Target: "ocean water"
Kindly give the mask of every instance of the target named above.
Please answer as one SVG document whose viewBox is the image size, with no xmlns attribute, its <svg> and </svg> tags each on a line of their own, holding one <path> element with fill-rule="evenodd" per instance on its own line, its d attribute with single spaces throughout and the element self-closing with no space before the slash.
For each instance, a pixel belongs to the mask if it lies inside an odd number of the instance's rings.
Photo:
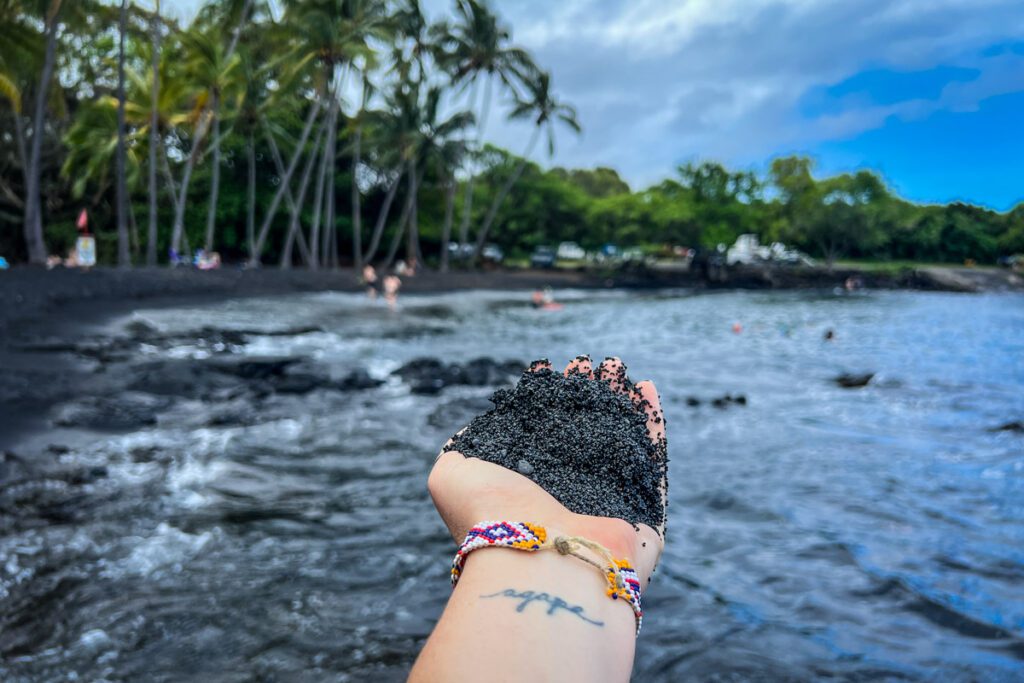
<svg viewBox="0 0 1024 683">
<path fill-rule="evenodd" d="M 634 680 L 1019 680 L 1024 677 L 1024 434 L 997 427 L 1024 418 L 1024 297 L 889 292 L 833 293 L 567 292 L 559 312 L 533 311 L 524 293 L 467 293 L 403 299 L 397 313 L 353 295 L 321 294 L 140 311 L 107 324 L 102 334 L 119 335 L 133 318 L 181 338 L 170 347 L 142 345 L 103 371 L 161 358 L 202 359 L 217 352 L 186 333 L 206 327 L 250 330 L 250 341 L 233 354 L 300 356 L 338 378 L 357 366 L 382 379 L 406 360 L 427 355 L 462 362 L 479 356 L 564 363 L 577 354 L 622 356 L 633 378 L 656 381 L 668 421 L 671 484 L 667 549 L 652 587 L 645 595 L 645 627 L 638 643 Z M 61 468 L 102 473 L 71 480 L 45 475 L 0 487 L 0 676 L 2 680 L 402 681 L 448 597 L 447 571 L 453 547 L 426 494 L 425 479 L 437 450 L 484 402 L 491 388 L 454 386 L 435 396 L 420 396 L 392 377 L 376 390 L 268 397 L 251 406 L 255 424 L 210 427 L 202 418 L 213 406 L 196 399 L 175 399 L 153 425 L 132 432 L 51 435 L 70 448 L 57 457 Z M 843 389 L 833 379 L 843 373 L 875 373 L 864 388 Z M 726 394 L 746 397 L 746 405 L 711 403 Z M 302 327 L 315 329 L 282 336 L 272 332 Z"/>
</svg>

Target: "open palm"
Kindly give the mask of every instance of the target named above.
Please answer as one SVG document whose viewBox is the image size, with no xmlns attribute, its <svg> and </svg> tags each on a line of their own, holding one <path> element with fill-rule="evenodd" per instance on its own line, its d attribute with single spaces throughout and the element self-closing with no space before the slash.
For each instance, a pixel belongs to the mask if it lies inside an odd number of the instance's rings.
<svg viewBox="0 0 1024 683">
<path fill-rule="evenodd" d="M 430 474 L 428 487 L 436 507 L 456 542 L 461 542 L 470 528 L 481 520 L 531 521 L 544 525 L 552 533 L 581 536 L 605 545 L 616 558 L 628 558 L 646 585 L 663 550 L 664 526 L 656 530 L 641 523 L 637 528 L 622 519 L 584 515 L 572 512 L 532 480 L 512 470 L 454 451 L 440 453 Z M 588 359 L 581 357 L 566 366 L 565 374 L 578 373 L 597 381 L 608 382 L 612 389 L 631 396 L 648 414 L 648 434 L 656 444 L 665 439 L 665 425 L 654 383 L 647 381 L 631 386 L 625 378 L 624 367 L 618 358 L 606 359 L 594 373 Z M 540 364 L 531 369 L 550 369 L 550 365 Z M 663 479 L 661 488 L 664 502 L 666 483 Z"/>
</svg>

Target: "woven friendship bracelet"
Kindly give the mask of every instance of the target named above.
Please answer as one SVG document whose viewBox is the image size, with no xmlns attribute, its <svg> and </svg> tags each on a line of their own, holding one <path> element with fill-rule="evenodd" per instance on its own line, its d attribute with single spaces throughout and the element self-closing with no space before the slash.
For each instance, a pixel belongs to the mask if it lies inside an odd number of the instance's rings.
<svg viewBox="0 0 1024 683">
<path fill-rule="evenodd" d="M 636 633 L 639 634 L 642 624 L 641 594 L 639 577 L 627 561 L 614 558 L 606 548 L 585 538 L 559 536 L 549 540 L 547 531 L 543 526 L 528 522 L 484 521 L 472 526 L 452 561 L 451 582 L 454 589 L 463 571 L 466 558 L 471 552 L 484 547 L 504 547 L 532 552 L 544 550 L 554 550 L 563 555 L 573 555 L 601 571 L 608 585 L 606 595 L 614 600 L 622 599 L 633 609 L 636 620 Z M 598 555 L 603 562 L 599 563 L 582 554 L 579 549 L 587 549 Z"/>
</svg>

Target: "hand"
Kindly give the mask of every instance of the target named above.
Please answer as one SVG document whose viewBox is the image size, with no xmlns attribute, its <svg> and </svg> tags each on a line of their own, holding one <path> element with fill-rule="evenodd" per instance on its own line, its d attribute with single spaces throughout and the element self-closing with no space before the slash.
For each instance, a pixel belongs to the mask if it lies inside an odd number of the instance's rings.
<svg viewBox="0 0 1024 683">
<path fill-rule="evenodd" d="M 518 473 L 497 465 L 453 451 L 440 453 L 429 476 L 428 487 L 436 507 L 456 542 L 460 544 L 472 525 L 483 520 L 531 521 L 546 526 L 549 535 L 573 535 L 583 537 L 604 545 L 616 558 L 629 560 L 646 588 L 664 547 L 664 525 L 656 530 L 641 523 L 638 530 L 622 519 L 574 514 L 533 481 Z M 607 381 L 613 390 L 628 394 L 646 410 L 648 433 L 656 444 L 665 438 L 665 425 L 655 385 L 649 381 L 639 382 L 629 390 L 623 365 L 618 358 L 606 359 L 593 373 L 590 360 L 580 356 L 565 368 L 565 374 L 579 373 L 596 381 Z M 663 479 L 661 489 L 664 503 L 667 484 Z M 530 369 L 550 369 L 550 365 L 541 364 Z"/>
</svg>

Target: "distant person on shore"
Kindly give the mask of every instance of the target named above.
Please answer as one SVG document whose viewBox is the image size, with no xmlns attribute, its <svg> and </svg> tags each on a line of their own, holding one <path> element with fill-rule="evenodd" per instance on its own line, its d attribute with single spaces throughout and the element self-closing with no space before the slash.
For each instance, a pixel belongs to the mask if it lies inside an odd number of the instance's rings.
<svg viewBox="0 0 1024 683">
<path fill-rule="evenodd" d="M 397 306 L 398 293 L 402 283 L 399 277 L 393 274 L 388 274 L 383 279 L 383 292 L 384 298 L 387 303 L 390 310 L 395 311 Z"/>
<path fill-rule="evenodd" d="M 405 277 L 411 277 L 415 276 L 418 265 L 415 256 L 407 261 L 399 259 L 395 265 L 395 271 L 397 275 Z"/>
<path fill-rule="evenodd" d="M 376 300 L 378 293 L 378 289 L 380 285 L 378 276 L 375 268 L 371 264 L 367 264 L 363 267 L 362 274 L 362 279 L 367 288 L 366 293 L 371 300 Z"/>
</svg>

